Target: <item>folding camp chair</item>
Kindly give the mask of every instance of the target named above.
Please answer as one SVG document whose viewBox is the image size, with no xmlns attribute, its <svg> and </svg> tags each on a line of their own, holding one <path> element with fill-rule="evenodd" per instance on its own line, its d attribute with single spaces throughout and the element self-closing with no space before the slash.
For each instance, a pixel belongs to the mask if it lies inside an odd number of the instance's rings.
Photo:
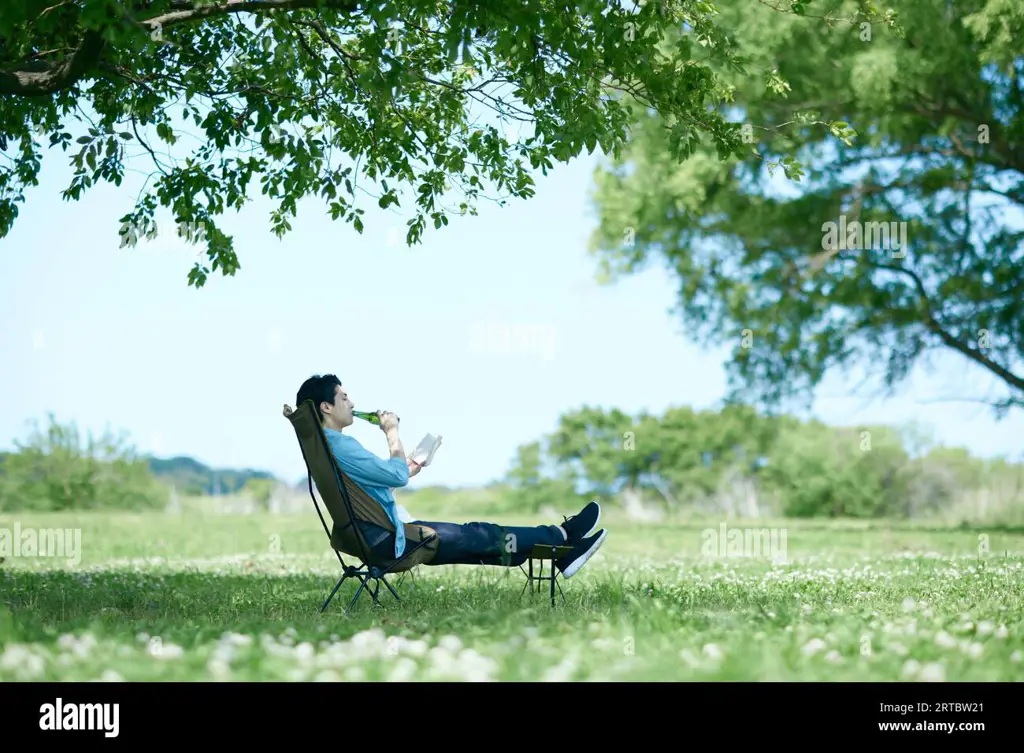
<svg viewBox="0 0 1024 753">
<path fill-rule="evenodd" d="M 364 589 L 372 596 L 374 609 L 379 605 L 380 582 L 384 584 L 396 599 L 401 601 L 397 592 L 384 576 L 393 573 L 405 573 L 420 565 L 432 561 L 437 551 L 438 540 L 436 531 L 425 526 L 404 524 L 406 547 L 402 557 L 382 559 L 375 556 L 357 521 L 372 523 L 395 534 L 395 527 L 378 501 L 372 498 L 341 470 L 331 451 L 312 400 L 308 400 L 295 409 L 285 404 L 283 413 L 295 430 L 307 469 L 310 493 L 326 534 L 343 570 L 343 575 L 319 610 L 322 614 L 347 577 L 359 579 L 360 585 L 345 611 L 346 616 Z M 332 519 L 333 527 L 329 530 L 319 507 L 313 488 L 314 480 Z M 345 564 L 342 554 L 358 558 L 362 563 L 361 567 Z"/>
</svg>

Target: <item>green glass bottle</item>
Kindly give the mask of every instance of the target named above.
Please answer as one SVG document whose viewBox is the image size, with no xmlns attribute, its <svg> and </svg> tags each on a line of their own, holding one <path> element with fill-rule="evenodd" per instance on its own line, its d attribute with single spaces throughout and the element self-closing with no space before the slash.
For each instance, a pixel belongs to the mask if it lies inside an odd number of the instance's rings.
<svg viewBox="0 0 1024 753">
<path fill-rule="evenodd" d="M 380 421 L 379 416 L 375 413 L 366 412 L 353 410 L 353 416 L 369 422 L 375 425 L 380 425 Z"/>
</svg>

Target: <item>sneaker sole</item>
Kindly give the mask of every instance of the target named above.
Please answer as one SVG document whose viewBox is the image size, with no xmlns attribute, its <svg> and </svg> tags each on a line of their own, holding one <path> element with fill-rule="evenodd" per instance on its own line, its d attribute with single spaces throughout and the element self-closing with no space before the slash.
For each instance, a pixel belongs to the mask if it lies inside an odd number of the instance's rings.
<svg viewBox="0 0 1024 753">
<path fill-rule="evenodd" d="M 577 573 L 582 567 L 598 550 L 603 543 L 609 533 L 605 531 L 596 542 L 593 543 L 589 549 L 573 562 L 562 572 L 563 578 L 568 579 Z"/>
</svg>

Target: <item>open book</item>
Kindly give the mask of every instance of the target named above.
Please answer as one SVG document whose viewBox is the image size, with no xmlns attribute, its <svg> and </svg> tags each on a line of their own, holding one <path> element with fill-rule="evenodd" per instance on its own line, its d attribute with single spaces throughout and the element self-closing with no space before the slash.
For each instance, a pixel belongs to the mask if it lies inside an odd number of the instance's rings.
<svg viewBox="0 0 1024 753">
<path fill-rule="evenodd" d="M 424 437 L 413 451 L 407 456 L 413 461 L 424 466 L 429 466 L 432 461 L 434 456 L 442 441 L 441 435 L 436 437 L 431 434 L 424 435 Z"/>
</svg>

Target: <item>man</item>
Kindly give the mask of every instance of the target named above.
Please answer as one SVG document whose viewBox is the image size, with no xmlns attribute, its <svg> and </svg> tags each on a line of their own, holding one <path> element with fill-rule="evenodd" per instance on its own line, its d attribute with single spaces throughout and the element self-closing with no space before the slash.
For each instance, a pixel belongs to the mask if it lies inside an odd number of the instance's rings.
<svg viewBox="0 0 1024 753">
<path fill-rule="evenodd" d="M 353 404 L 336 375 L 313 375 L 303 383 L 297 394 L 296 404 L 300 405 L 308 399 L 312 399 L 333 455 L 342 470 L 370 496 L 382 505 L 394 525 L 397 534 L 365 521 L 359 523 L 371 547 L 383 557 L 400 557 L 405 551 L 404 529 L 391 489 L 404 487 L 423 467 L 407 458 L 398 431 L 399 418 L 390 412 L 380 412 L 380 427 L 387 438 L 390 456 L 386 461 L 366 449 L 355 439 L 342 432 L 353 423 Z M 563 577 L 571 579 L 604 543 L 607 533 L 604 529 L 591 534 L 600 519 L 600 506 L 592 501 L 578 514 L 564 519 L 561 525 L 526 527 L 510 527 L 486 522 L 458 523 L 425 521 L 410 521 L 431 528 L 438 533 L 438 550 L 430 565 L 471 564 L 506 566 L 518 566 L 524 562 L 533 546 L 539 544 L 573 546 L 572 552 L 555 562 Z"/>
</svg>

